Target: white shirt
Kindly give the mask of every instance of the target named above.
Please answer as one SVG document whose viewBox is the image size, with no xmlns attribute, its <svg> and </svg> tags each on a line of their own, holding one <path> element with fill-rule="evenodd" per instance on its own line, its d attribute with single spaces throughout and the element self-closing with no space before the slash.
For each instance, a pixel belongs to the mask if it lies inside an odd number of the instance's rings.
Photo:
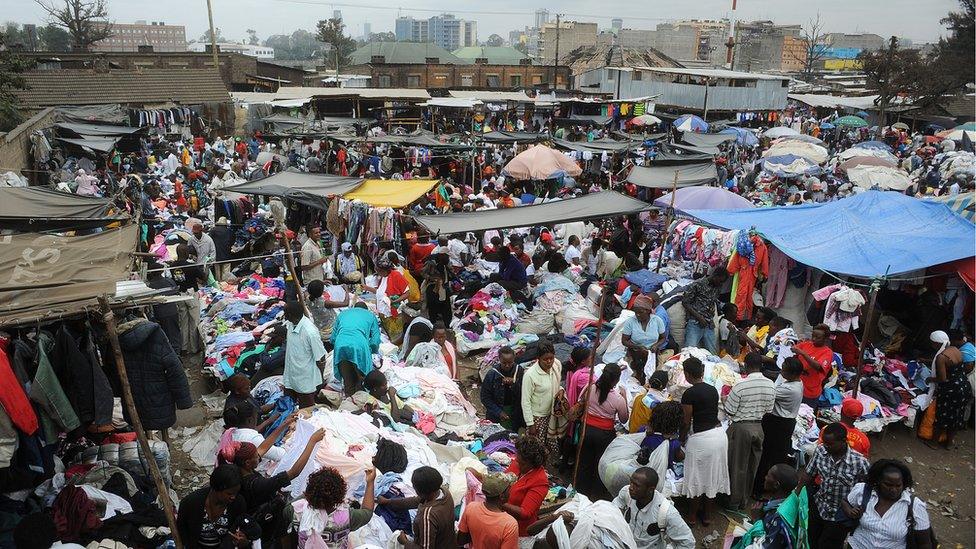
<svg viewBox="0 0 976 549">
<path fill-rule="evenodd" d="M 803 386 L 800 380 L 790 382 L 779 375 L 775 382 L 775 402 L 771 414 L 784 418 L 796 418 L 802 399 Z"/>
<path fill-rule="evenodd" d="M 578 260 L 581 256 L 581 252 L 577 246 L 569 245 L 564 255 L 567 262 L 571 265 L 575 264 L 574 260 Z"/>
<path fill-rule="evenodd" d="M 949 190 L 949 196 L 955 196 L 959 194 L 960 194 L 960 186 L 958 182 L 954 182 L 950 185 Z"/>
<path fill-rule="evenodd" d="M 904 490 L 900 499 L 891 506 L 883 516 L 879 516 L 875 508 L 879 500 L 877 493 L 873 491 L 857 527 L 848 539 L 848 543 L 855 549 L 894 549 L 905 548 L 908 531 L 908 507 L 911 501 L 911 494 L 909 490 Z M 925 502 L 916 497 L 914 501 L 913 511 L 916 532 L 931 528 Z M 852 506 L 860 506 L 863 497 L 864 483 L 859 483 L 854 485 L 847 499 Z"/>
<path fill-rule="evenodd" d="M 301 252 L 301 263 L 304 267 L 320 260 L 323 256 L 317 242 L 310 238 L 302 245 Z M 325 280 L 325 273 L 324 264 L 321 264 L 303 271 L 303 277 L 306 284 L 311 281 L 316 280 Z"/>
<path fill-rule="evenodd" d="M 258 431 L 248 428 L 236 428 L 232 436 L 233 440 L 239 442 L 248 442 L 257 447 L 264 443 L 265 439 Z M 277 446 L 273 446 L 262 456 L 262 463 L 266 460 L 271 461 L 280 461 L 285 454 L 284 448 Z"/>
<path fill-rule="evenodd" d="M 464 265 L 462 261 L 462 255 L 469 253 L 467 244 L 458 239 L 450 239 L 447 246 L 450 265 L 453 267 L 463 267 Z"/>
<path fill-rule="evenodd" d="M 654 497 L 648 505 L 640 509 L 630 496 L 629 485 L 623 487 L 613 502 L 624 516 L 631 528 L 632 533 L 640 549 L 664 549 L 669 546 L 678 549 L 692 549 L 696 548 L 696 541 L 691 530 L 673 505 L 668 509 L 663 539 L 660 534 L 649 534 L 647 530 L 658 531 L 658 511 L 665 498 L 660 492 L 655 491 Z"/>
</svg>

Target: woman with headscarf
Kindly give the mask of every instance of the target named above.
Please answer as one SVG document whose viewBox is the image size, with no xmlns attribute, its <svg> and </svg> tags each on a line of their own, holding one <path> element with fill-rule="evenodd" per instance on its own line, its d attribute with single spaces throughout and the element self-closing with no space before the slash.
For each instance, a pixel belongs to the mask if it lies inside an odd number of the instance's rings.
<svg viewBox="0 0 976 549">
<path fill-rule="evenodd" d="M 961 351 L 950 344 L 949 336 L 943 331 L 933 331 L 930 337 L 933 348 L 937 349 L 932 365 L 934 376 L 927 381 L 936 382 L 935 397 L 936 412 L 933 440 L 940 442 L 944 449 L 951 448 L 957 431 L 965 426 L 967 404 L 973 399 L 973 391 L 968 379 L 969 369 L 964 365 Z"/>
</svg>

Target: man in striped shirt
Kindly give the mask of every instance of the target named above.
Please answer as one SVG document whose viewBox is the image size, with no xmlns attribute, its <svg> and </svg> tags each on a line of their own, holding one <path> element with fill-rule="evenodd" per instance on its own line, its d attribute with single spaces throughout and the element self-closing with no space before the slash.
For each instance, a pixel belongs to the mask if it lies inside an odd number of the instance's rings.
<svg viewBox="0 0 976 549">
<path fill-rule="evenodd" d="M 761 422 L 763 416 L 772 411 L 775 401 L 775 384 L 761 373 L 762 359 L 760 353 L 752 352 L 745 356 L 743 371 L 747 376 L 732 388 L 725 402 L 725 410 L 730 423 L 727 432 L 729 440 L 728 448 L 729 456 L 728 463 L 730 478 L 730 507 L 737 510 L 746 508 L 760 459 L 764 437 Z"/>
</svg>

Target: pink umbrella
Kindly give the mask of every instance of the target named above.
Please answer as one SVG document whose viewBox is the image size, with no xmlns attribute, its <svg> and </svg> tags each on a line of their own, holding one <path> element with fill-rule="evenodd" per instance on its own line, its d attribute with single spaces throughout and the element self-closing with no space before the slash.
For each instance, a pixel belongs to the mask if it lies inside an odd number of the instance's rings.
<svg viewBox="0 0 976 549">
<path fill-rule="evenodd" d="M 563 154 L 551 148 L 540 144 L 531 147 L 514 157 L 502 170 L 503 175 L 519 180 L 540 180 L 551 179 L 563 176 L 577 176 L 581 174 L 582 170 L 575 162 Z"/>
<path fill-rule="evenodd" d="M 750 209 L 756 207 L 750 200 L 720 187 L 692 186 L 677 189 L 674 201 L 675 210 L 685 211 L 693 209 L 704 209 L 727 210 Z M 654 201 L 654 205 L 665 208 L 670 206 L 672 193 L 668 193 Z"/>
<path fill-rule="evenodd" d="M 897 167 L 897 163 L 885 158 L 880 158 L 872 156 L 855 156 L 843 162 L 839 165 L 840 169 L 846 172 L 851 168 L 859 166 L 880 166 L 892 168 Z"/>
</svg>

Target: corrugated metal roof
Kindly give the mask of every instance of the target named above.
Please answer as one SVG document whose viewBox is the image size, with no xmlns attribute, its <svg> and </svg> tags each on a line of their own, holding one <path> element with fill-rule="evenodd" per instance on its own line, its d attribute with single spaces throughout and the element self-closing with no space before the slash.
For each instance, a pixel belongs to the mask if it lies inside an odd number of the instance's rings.
<svg viewBox="0 0 976 549">
<path fill-rule="evenodd" d="M 485 58 L 489 64 L 508 65 L 518 65 L 521 60 L 528 58 L 527 55 L 512 47 L 470 46 L 472 47 L 464 47 L 453 51 L 453 55 L 465 60 L 472 62 L 476 59 L 481 58 Z"/>
<path fill-rule="evenodd" d="M 476 99 L 485 102 L 500 102 L 505 101 L 528 102 L 533 102 L 535 101 L 523 92 L 493 91 L 461 90 L 452 90 L 448 92 L 452 97 L 470 99 Z"/>
<path fill-rule="evenodd" d="M 470 61 L 459 58 L 447 50 L 433 43 L 399 42 L 376 42 L 367 44 L 350 54 L 349 65 L 361 65 L 370 64 L 373 56 L 384 56 L 384 62 L 388 64 L 424 64 L 427 58 L 437 58 L 440 64 L 470 64 Z"/>
<path fill-rule="evenodd" d="M 757 73 L 752 73 L 722 69 L 673 68 L 649 67 L 633 67 L 641 70 L 645 70 L 653 72 L 673 74 L 681 74 L 717 78 L 741 79 L 764 80 L 789 80 L 789 77 L 772 75 Z"/>
<path fill-rule="evenodd" d="M 273 95 L 273 100 L 290 99 L 298 99 L 318 97 L 348 97 L 368 99 L 393 99 L 422 100 L 431 99 L 429 93 L 424 89 L 382 88 L 335 88 L 313 87 L 300 87 L 282 86 Z"/>
<path fill-rule="evenodd" d="M 128 71 L 120 70 L 98 71 L 87 69 L 38 70 L 25 73 L 26 89 L 13 92 L 26 108 L 67 105 L 135 104 L 179 103 L 186 105 L 216 102 L 231 102 L 231 97 L 218 73 L 208 69 L 162 69 L 152 68 L 140 71 Z"/>
</svg>

